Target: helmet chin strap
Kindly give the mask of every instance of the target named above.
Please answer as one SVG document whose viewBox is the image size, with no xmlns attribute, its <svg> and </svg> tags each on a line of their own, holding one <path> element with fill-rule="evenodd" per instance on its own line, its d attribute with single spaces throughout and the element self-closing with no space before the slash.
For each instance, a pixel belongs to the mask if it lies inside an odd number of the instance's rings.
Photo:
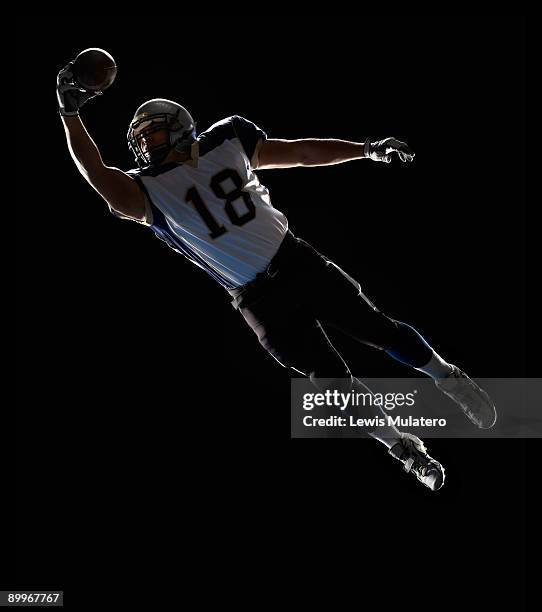
<svg viewBox="0 0 542 612">
<path fill-rule="evenodd" d="M 148 155 L 149 155 L 150 164 L 158 164 L 164 161 L 169 154 L 172 149 L 171 145 L 164 145 L 159 147 L 153 151 L 149 151 Z"/>
<path fill-rule="evenodd" d="M 191 143 L 185 142 L 179 142 L 174 145 L 165 145 L 158 148 L 155 153 L 149 152 L 150 163 L 154 165 L 162 163 L 167 157 L 171 151 L 187 154 L 190 158 Z"/>
</svg>

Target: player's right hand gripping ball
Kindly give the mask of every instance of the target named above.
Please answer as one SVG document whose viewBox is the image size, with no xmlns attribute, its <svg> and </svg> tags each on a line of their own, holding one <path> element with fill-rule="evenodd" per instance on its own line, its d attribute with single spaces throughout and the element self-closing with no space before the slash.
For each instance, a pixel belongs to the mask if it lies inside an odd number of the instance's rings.
<svg viewBox="0 0 542 612">
<path fill-rule="evenodd" d="M 392 158 L 392 154 L 396 153 L 402 162 L 412 162 L 415 154 L 407 144 L 392 137 L 383 140 L 371 143 L 369 138 L 365 141 L 364 150 L 364 156 L 373 160 L 374 161 L 381 161 L 386 163 L 390 163 Z"/>
<path fill-rule="evenodd" d="M 100 94 L 112 84 L 115 79 L 117 70 L 115 61 L 111 55 L 102 49 L 96 48 L 89 48 L 78 54 L 76 58 L 61 70 L 57 78 L 57 96 L 61 115 L 66 116 L 78 115 L 79 109 L 90 99 Z"/>
</svg>

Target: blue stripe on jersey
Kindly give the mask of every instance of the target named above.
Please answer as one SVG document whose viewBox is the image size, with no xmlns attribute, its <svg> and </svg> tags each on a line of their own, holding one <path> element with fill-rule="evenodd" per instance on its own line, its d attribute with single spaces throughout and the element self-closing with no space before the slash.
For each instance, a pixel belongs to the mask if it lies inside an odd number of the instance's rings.
<svg viewBox="0 0 542 612">
<path fill-rule="evenodd" d="M 253 157 L 258 142 L 267 138 L 267 134 L 253 123 L 237 115 L 222 120 L 216 123 L 207 130 L 198 136 L 199 146 L 199 155 L 202 156 L 219 146 L 226 140 L 239 138 L 249 160 Z"/>
<path fill-rule="evenodd" d="M 169 227 L 166 219 L 162 212 L 151 202 L 149 197 L 149 200 L 153 215 L 153 222 L 151 228 L 157 237 L 164 241 L 170 247 L 186 257 L 205 271 L 215 280 L 227 289 L 231 289 L 235 286 L 217 271 L 210 267 L 208 263 L 197 254 L 189 245 L 184 242 L 171 231 Z"/>
</svg>

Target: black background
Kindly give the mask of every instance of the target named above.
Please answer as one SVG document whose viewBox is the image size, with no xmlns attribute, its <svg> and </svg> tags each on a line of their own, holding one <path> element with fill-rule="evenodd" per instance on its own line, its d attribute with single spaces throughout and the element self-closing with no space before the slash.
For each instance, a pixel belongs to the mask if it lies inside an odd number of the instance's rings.
<svg viewBox="0 0 542 612">
<path fill-rule="evenodd" d="M 201 131 L 225 116 L 239 113 L 276 138 L 327 137 L 361 141 L 393 135 L 408 142 L 418 154 L 413 165 L 356 162 L 332 167 L 261 171 L 260 180 L 270 188 L 273 204 L 287 214 L 291 229 L 354 275 L 383 312 L 418 327 L 439 353 L 475 377 L 511 377 L 527 375 L 525 298 L 524 89 L 524 22 L 513 16 L 321 16 L 158 15 L 152 13 L 121 16 L 20 21 L 18 52 L 28 70 L 20 77 L 36 96 L 30 140 L 20 140 L 17 170 L 18 306 L 18 574 L 8 584 L 20 588 L 63 588 L 73 605 L 96 598 L 87 589 L 107 589 L 120 598 L 124 587 L 167 597 L 203 582 L 202 602 L 213 593 L 235 601 L 251 584 L 270 597 L 290 582 L 305 596 L 331 594 L 337 599 L 350 589 L 362 602 L 370 591 L 388 605 L 393 594 L 443 597 L 449 604 L 462 604 L 467 588 L 471 606 L 497 602 L 522 607 L 525 530 L 525 441 L 428 440 L 429 452 L 447 467 L 447 484 L 438 494 L 426 491 L 373 441 L 289 439 L 289 374 L 264 352 L 218 285 L 159 241 L 146 228 L 114 218 L 72 165 L 56 110 L 53 85 L 56 73 L 84 47 L 104 47 L 115 57 L 119 70 L 114 86 L 83 109 L 82 117 L 107 163 L 126 169 L 134 167 L 124 137 L 134 110 L 149 97 L 177 99 L 193 113 Z M 333 336 L 357 376 L 408 376 L 416 374 L 376 351 Z"/>
</svg>

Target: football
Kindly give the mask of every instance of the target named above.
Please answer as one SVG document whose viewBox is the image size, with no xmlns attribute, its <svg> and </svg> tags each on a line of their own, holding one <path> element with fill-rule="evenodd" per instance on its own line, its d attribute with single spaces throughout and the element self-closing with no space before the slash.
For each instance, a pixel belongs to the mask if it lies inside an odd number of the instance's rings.
<svg viewBox="0 0 542 612">
<path fill-rule="evenodd" d="M 75 59 L 72 69 L 75 78 L 78 84 L 84 89 L 88 91 L 103 91 L 111 86 L 116 77 L 117 69 L 114 58 L 109 53 L 102 49 L 98 48 L 89 48 L 80 52 Z"/>
</svg>

